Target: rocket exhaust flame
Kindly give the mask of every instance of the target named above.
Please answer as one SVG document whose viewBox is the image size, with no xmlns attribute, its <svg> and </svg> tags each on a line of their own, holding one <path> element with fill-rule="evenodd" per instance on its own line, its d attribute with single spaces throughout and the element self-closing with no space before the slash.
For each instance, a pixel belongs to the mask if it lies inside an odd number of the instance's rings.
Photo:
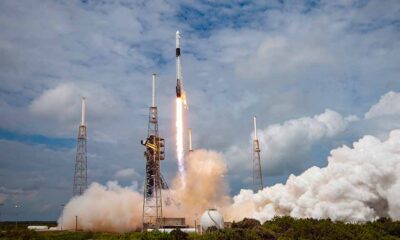
<svg viewBox="0 0 400 240">
<path fill-rule="evenodd" d="M 181 183 L 182 190 L 185 186 L 185 177 L 184 160 L 184 156 L 183 135 L 183 103 L 182 98 L 176 98 L 176 150 L 178 163 L 178 167 L 179 175 Z"/>
<path fill-rule="evenodd" d="M 183 119 L 183 108 L 187 109 L 186 100 L 186 95 L 183 89 L 183 82 L 181 61 L 180 38 L 181 38 L 179 30 L 176 33 L 176 77 L 177 81 L 176 90 L 176 148 L 178 164 L 178 168 L 181 188 L 184 189 L 186 184 L 185 183 L 185 177 L 184 156 L 184 150 Z"/>
</svg>

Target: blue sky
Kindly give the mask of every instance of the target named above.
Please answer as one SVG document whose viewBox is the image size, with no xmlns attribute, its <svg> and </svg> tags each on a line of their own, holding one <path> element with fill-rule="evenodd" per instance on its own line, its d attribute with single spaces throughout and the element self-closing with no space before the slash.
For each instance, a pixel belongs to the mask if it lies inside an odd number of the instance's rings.
<svg viewBox="0 0 400 240">
<path fill-rule="evenodd" d="M 188 113 L 187 126 L 193 128 L 195 147 L 215 150 L 223 154 L 229 169 L 228 180 L 232 194 L 250 186 L 252 115 L 257 114 L 261 142 L 265 181 L 267 185 L 285 181 L 290 174 L 298 174 L 313 165 L 325 166 L 330 150 L 369 134 L 385 138 L 389 130 L 398 128 L 400 108 L 397 93 L 400 89 L 400 5 L 398 1 L 135 1 L 5 1 L 0 2 L 0 202 L 5 203 L 1 210 L 4 219 L 15 219 L 15 211 L 11 206 L 17 202 L 22 204 L 23 219 L 55 219 L 59 213 L 61 204 L 67 202 L 72 193 L 72 180 L 76 138 L 80 117 L 80 99 L 83 94 L 88 98 L 88 124 L 89 180 L 104 183 L 110 180 L 117 180 L 124 186 L 142 186 L 144 164 L 143 149 L 139 142 L 146 135 L 151 73 L 159 73 L 157 98 L 160 118 L 160 130 L 167 142 L 167 160 L 163 163 L 164 175 L 171 181 L 176 171 L 174 147 L 175 30 L 182 31 L 183 71 L 190 109 Z M 131 178 L 119 179 L 117 172 L 130 168 Z"/>
</svg>

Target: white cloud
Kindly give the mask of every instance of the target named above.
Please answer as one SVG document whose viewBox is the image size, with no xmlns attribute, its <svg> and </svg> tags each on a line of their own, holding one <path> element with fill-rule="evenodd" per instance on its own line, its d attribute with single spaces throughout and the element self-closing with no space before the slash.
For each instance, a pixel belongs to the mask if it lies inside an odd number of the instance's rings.
<svg viewBox="0 0 400 240">
<path fill-rule="evenodd" d="M 384 116 L 396 115 L 400 115 L 400 93 L 391 91 L 380 97 L 379 103 L 374 104 L 365 115 L 365 118 L 368 119 Z"/>
<path fill-rule="evenodd" d="M 293 171 L 303 167 L 305 159 L 310 157 L 308 154 L 313 146 L 322 140 L 332 138 L 345 131 L 349 123 L 359 119 L 352 115 L 345 117 L 338 113 L 327 108 L 324 113 L 310 117 L 305 117 L 289 120 L 281 124 L 274 124 L 269 126 L 265 129 L 257 132 L 260 144 L 262 165 L 266 172 L 274 174 L 281 174 L 288 170 Z M 232 146 L 226 153 L 226 158 L 236 167 L 246 162 L 250 162 L 251 158 L 251 149 L 236 146 Z"/>
<path fill-rule="evenodd" d="M 267 37 L 259 46 L 253 54 L 238 62 L 236 66 L 236 71 L 241 79 L 252 79 L 261 81 L 266 79 L 271 82 L 282 82 L 284 80 L 291 81 L 302 80 L 305 75 L 311 74 L 311 71 L 316 70 L 321 71 L 321 69 L 334 68 L 334 60 L 329 52 L 322 45 L 311 42 L 305 44 L 293 41 L 287 36 L 279 36 L 275 37 Z"/>
<path fill-rule="evenodd" d="M 121 113 L 124 104 L 120 102 L 112 95 L 104 89 L 100 88 L 95 85 L 87 84 L 78 85 L 73 83 L 64 83 L 45 91 L 39 96 L 33 100 L 30 106 L 30 110 L 34 115 L 49 119 L 55 119 L 66 122 L 77 119 L 76 116 L 80 116 L 81 110 L 81 97 L 85 96 L 87 99 L 86 103 L 88 116 L 92 117 L 92 121 L 112 118 Z"/>
<path fill-rule="evenodd" d="M 31 133 L 43 135 L 44 134 L 51 136 L 75 136 L 76 130 L 80 123 L 81 119 L 81 97 L 86 96 L 86 122 L 92 133 L 90 138 L 99 141 L 114 143 L 116 139 L 127 132 L 121 130 L 121 126 L 112 124 L 116 122 L 122 123 L 130 120 L 121 116 L 127 112 L 126 103 L 122 101 L 108 90 L 95 84 L 86 83 L 78 84 L 71 82 L 66 82 L 44 91 L 34 99 L 27 107 L 15 108 L 8 107 L 8 111 L 13 115 L 22 114 L 23 118 L 16 118 L 17 123 L 7 122 L 2 122 L 3 125 L 19 128 Z M 30 119 L 29 125 L 24 125 L 25 117 Z M 118 137 L 115 133 L 119 130 L 121 134 Z M 8 104 L 4 103 L 5 107 Z"/>
<path fill-rule="evenodd" d="M 310 117 L 304 117 L 287 121 L 282 124 L 275 124 L 269 126 L 258 134 L 261 149 L 263 150 L 263 156 L 267 165 L 272 168 L 276 165 L 280 165 L 282 161 L 290 157 L 295 158 L 309 151 L 312 145 L 324 138 L 331 138 L 345 130 L 349 122 L 347 119 L 337 112 L 327 109 L 324 113 Z"/>
<path fill-rule="evenodd" d="M 38 98 L 34 99 L 30 106 L 30 109 L 33 114 L 48 118 L 50 120 L 56 119 L 63 120 L 70 120 L 74 118 L 73 116 L 75 116 L 81 112 L 79 110 L 80 98 L 79 92 L 78 94 L 79 88 L 72 84 L 62 84 L 53 89 L 50 89 L 44 92 Z"/>
<path fill-rule="evenodd" d="M 137 171 L 133 168 L 126 168 L 124 169 L 118 170 L 115 174 L 115 178 L 120 179 L 128 179 L 132 180 L 141 178 L 140 177 L 140 174 L 136 172 Z"/>
</svg>

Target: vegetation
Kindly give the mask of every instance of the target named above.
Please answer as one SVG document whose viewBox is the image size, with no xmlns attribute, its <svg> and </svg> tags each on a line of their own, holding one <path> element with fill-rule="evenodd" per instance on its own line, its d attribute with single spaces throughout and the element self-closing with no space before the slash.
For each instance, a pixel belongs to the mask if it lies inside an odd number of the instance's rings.
<svg viewBox="0 0 400 240">
<path fill-rule="evenodd" d="M 19 228 L 18 230 L 3 225 L 3 230 L 0 234 L 0 240 L 6 239 L 21 240 L 29 239 L 46 240 L 50 239 L 61 240 L 74 239 L 78 240 L 95 239 L 102 240 L 127 239 L 149 240 L 154 239 L 177 240 L 204 240 L 208 239 L 223 240 L 256 240 L 261 239 L 266 240 L 278 239 L 282 240 L 293 239 L 305 240 L 322 239 L 326 240 L 335 239 L 339 240 L 352 239 L 358 239 L 362 240 L 375 239 L 389 240 L 400 239 L 400 222 L 384 218 L 376 221 L 363 224 L 352 224 L 340 222 L 334 222 L 330 220 L 300 219 L 294 219 L 290 217 L 277 217 L 262 224 L 258 221 L 254 219 L 245 219 L 239 222 L 232 223 L 232 227 L 221 230 L 214 228 L 201 235 L 193 233 L 188 234 L 176 229 L 169 234 L 156 231 L 143 233 L 138 232 L 126 233 L 100 233 L 59 231 L 51 232 L 37 232 Z"/>
</svg>

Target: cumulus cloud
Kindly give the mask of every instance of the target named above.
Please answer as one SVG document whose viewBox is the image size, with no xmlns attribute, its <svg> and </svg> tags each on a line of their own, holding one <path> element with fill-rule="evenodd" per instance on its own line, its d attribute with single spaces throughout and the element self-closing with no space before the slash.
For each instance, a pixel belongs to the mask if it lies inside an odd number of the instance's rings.
<svg viewBox="0 0 400 240">
<path fill-rule="evenodd" d="M 119 170 L 115 173 L 115 177 L 118 179 L 136 179 L 140 177 L 140 174 L 136 172 L 137 171 L 133 168 L 128 168 Z"/>
<path fill-rule="evenodd" d="M 75 136 L 77 127 L 80 123 L 81 115 L 81 99 L 84 95 L 87 99 L 86 104 L 86 122 L 89 128 L 91 138 L 101 142 L 115 143 L 117 139 L 122 137 L 126 132 L 121 129 L 120 125 L 113 125 L 112 123 L 117 121 L 122 124 L 130 120 L 122 117 L 127 111 L 126 103 L 116 96 L 112 94 L 109 90 L 95 84 L 87 83 L 78 84 L 73 82 L 65 82 L 43 91 L 41 94 L 34 98 L 27 107 L 13 108 L 4 103 L 9 113 L 15 117 L 19 113 L 19 118 L 15 119 L 16 123 L 9 121 L 2 122 L 3 126 L 21 129 L 30 133 L 43 135 L 45 134 L 51 137 L 57 136 L 58 137 Z M 25 118 L 30 118 L 29 125 L 24 125 Z M 118 137 L 116 136 L 115 132 L 119 132 Z"/>
<path fill-rule="evenodd" d="M 400 93 L 391 91 L 381 96 L 381 97 L 378 103 L 374 104 L 365 115 L 365 118 L 368 119 L 375 118 L 383 116 L 400 115 Z"/>
<path fill-rule="evenodd" d="M 331 138 L 345 131 L 350 122 L 357 121 L 357 117 L 352 115 L 345 117 L 338 113 L 327 108 L 323 113 L 310 117 L 305 117 L 289 120 L 281 124 L 274 124 L 267 127 L 266 129 L 258 131 L 258 135 L 262 157 L 262 163 L 264 170 L 270 174 L 274 173 L 276 174 L 281 173 L 287 170 L 297 170 L 299 166 L 303 166 L 303 162 L 313 145 L 319 142 L 323 139 Z M 226 154 L 226 158 L 234 160 L 237 166 L 247 161 L 250 157 L 251 149 L 236 146 L 232 146 Z"/>
<path fill-rule="evenodd" d="M 295 156 L 297 158 L 310 150 L 311 147 L 317 142 L 324 138 L 331 138 L 347 129 L 349 122 L 356 120 L 355 116 L 344 117 L 340 114 L 327 108 L 324 113 L 310 117 L 305 117 L 287 121 L 282 124 L 275 124 L 269 126 L 258 134 L 261 149 L 263 149 L 263 156 L 265 157 L 268 167 L 275 168 L 287 160 L 291 156 Z"/>
<path fill-rule="evenodd" d="M 244 60 L 237 63 L 236 67 L 236 71 L 239 77 L 243 79 L 248 79 L 249 77 L 254 80 L 262 80 L 267 79 L 271 82 L 281 82 L 283 77 L 289 81 L 302 80 L 302 76 L 309 74 L 314 69 L 321 71 L 321 68 L 333 68 L 335 61 L 326 48 L 317 43 L 317 39 L 314 39 L 315 42 L 310 42 L 305 45 L 302 43 L 291 41 L 289 37 L 285 36 L 278 36 L 274 37 L 268 37 L 260 44 L 255 52 Z"/>
<path fill-rule="evenodd" d="M 105 119 L 114 117 L 121 112 L 122 104 L 117 100 L 108 92 L 104 89 L 100 88 L 95 85 L 89 85 L 85 84 L 79 85 L 72 83 L 64 83 L 45 91 L 39 96 L 33 100 L 30 106 L 31 112 L 35 115 L 52 119 L 65 120 L 69 120 L 76 119 L 76 116 L 80 116 L 81 102 L 81 97 L 87 97 L 87 113 L 95 119 Z"/>
<path fill-rule="evenodd" d="M 58 118 L 61 120 L 66 119 L 71 120 L 72 116 L 76 116 L 79 111 L 80 96 L 77 90 L 79 91 L 79 88 L 72 84 L 62 84 L 54 88 L 43 92 L 43 94 L 34 99 L 30 106 L 30 111 L 34 114 L 45 117 L 50 117 L 50 119 Z"/>
<path fill-rule="evenodd" d="M 232 219 L 240 219 L 244 217 L 253 217 L 263 221 L 270 219 L 277 215 L 288 215 L 298 218 L 329 218 L 333 220 L 354 221 L 369 221 L 381 217 L 390 217 L 396 220 L 400 220 L 398 194 L 400 190 L 399 186 L 400 156 L 398 149 L 400 148 L 400 130 L 391 131 L 389 138 L 384 142 L 372 136 L 366 136 L 354 143 L 352 148 L 345 146 L 332 150 L 328 160 L 328 164 L 325 168 L 312 167 L 298 176 L 290 175 L 286 184 L 277 184 L 254 193 L 250 190 L 242 190 L 234 199 L 232 209 L 236 210 L 227 212 Z"/>
</svg>

